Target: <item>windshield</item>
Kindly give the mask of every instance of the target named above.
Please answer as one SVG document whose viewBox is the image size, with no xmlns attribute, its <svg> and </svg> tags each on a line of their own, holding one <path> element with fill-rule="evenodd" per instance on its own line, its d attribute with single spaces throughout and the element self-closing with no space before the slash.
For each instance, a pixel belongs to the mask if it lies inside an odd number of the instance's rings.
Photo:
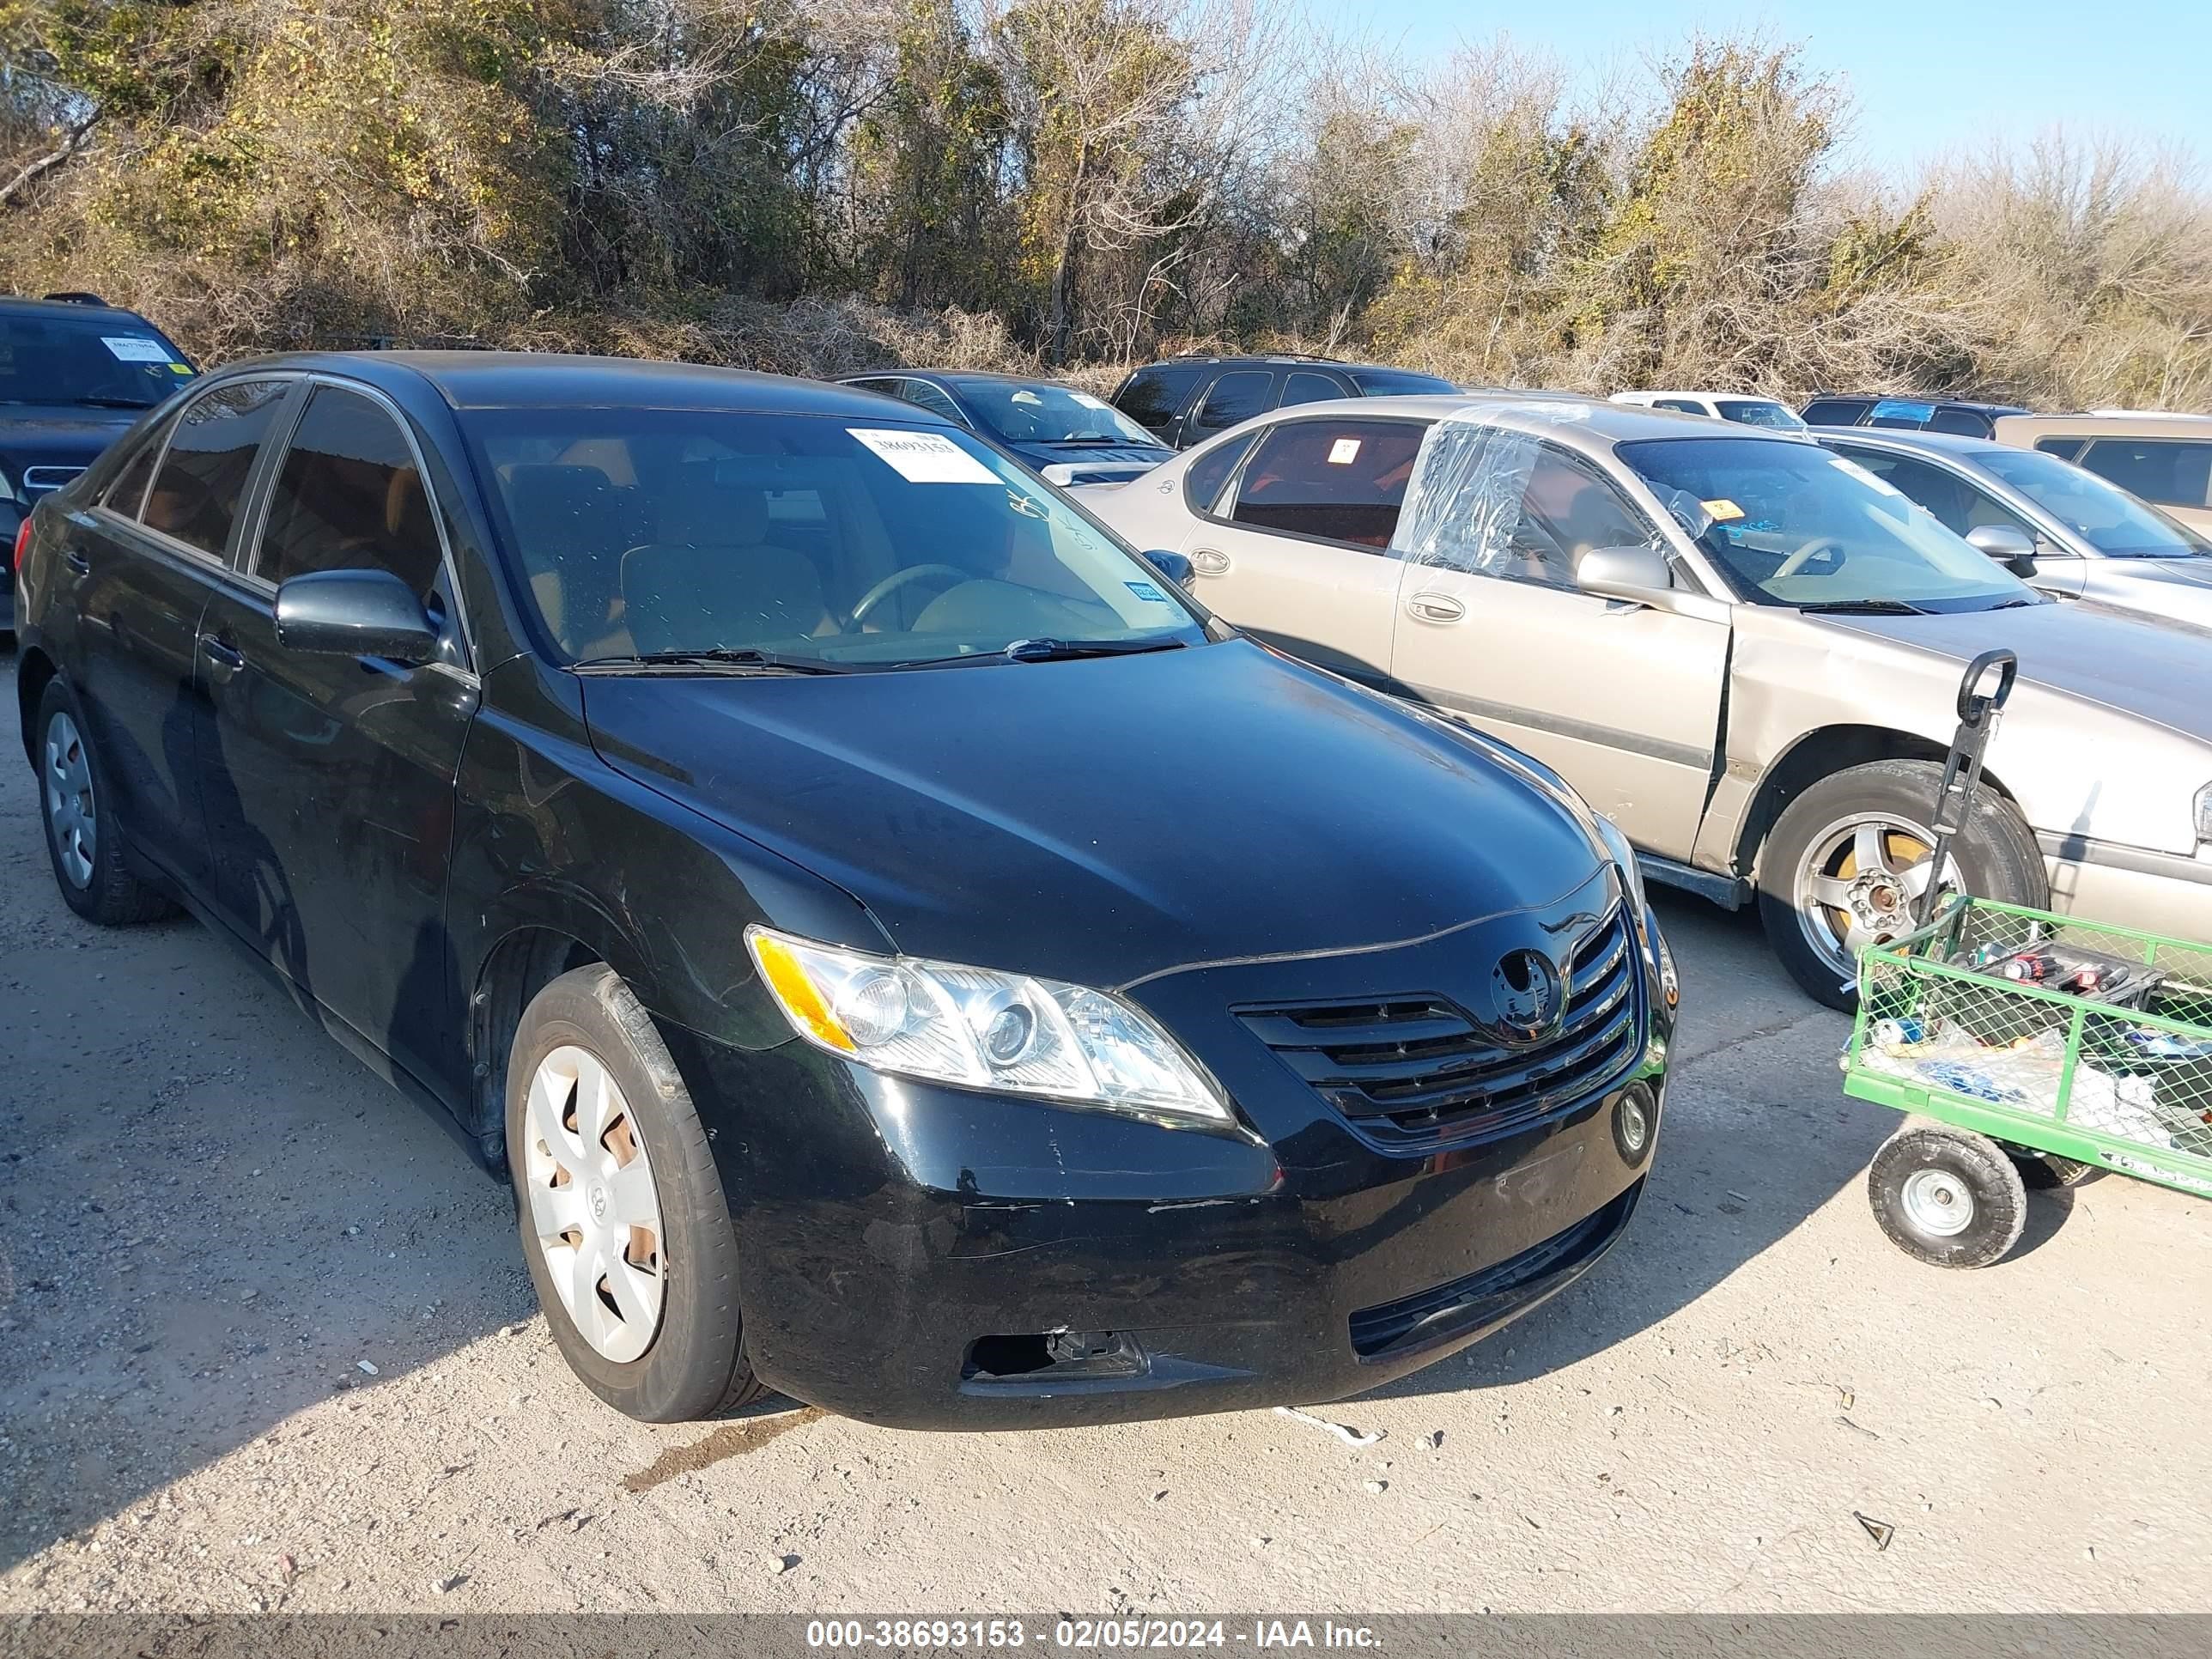
<svg viewBox="0 0 2212 1659">
<path fill-rule="evenodd" d="M 194 373 L 176 349 L 139 319 L 100 313 L 80 316 L 60 311 L 40 315 L 0 315 L 0 404 L 147 409 L 161 402 Z"/>
<path fill-rule="evenodd" d="M 475 459 L 504 517 L 502 538 L 549 636 L 568 661 L 721 652 L 763 652 L 777 669 L 806 665 L 859 669 L 988 658 L 1018 642 L 1097 647 L 1200 644 L 1201 619 L 1106 532 L 1020 467 L 965 434 L 870 419 L 655 410 L 524 408 L 466 411 L 462 420 Z"/>
<path fill-rule="evenodd" d="M 1158 439 L 1109 404 L 1087 392 L 1048 384 L 981 381 L 960 381 L 960 393 L 991 434 L 1008 443 L 1085 444 L 1139 444 L 1156 450 Z"/>
<path fill-rule="evenodd" d="M 1642 477 L 1745 598 L 1754 603 L 1793 606 L 1968 611 L 2034 599 L 2031 591 L 1899 493 L 1857 465 L 1814 444 L 1746 436 L 1632 441 L 1617 446 L 1617 457 Z"/>
<path fill-rule="evenodd" d="M 1803 431 L 1806 424 L 1798 416 L 1784 406 L 1769 399 L 1715 399 L 1715 405 L 1722 418 L 1741 424 L 1790 431 Z"/>
<path fill-rule="evenodd" d="M 1976 456 L 1978 465 L 2018 490 L 2108 556 L 2158 558 L 2200 556 L 2212 554 L 2212 544 L 2135 497 L 2084 469 L 2043 452 L 2006 449 Z"/>
</svg>

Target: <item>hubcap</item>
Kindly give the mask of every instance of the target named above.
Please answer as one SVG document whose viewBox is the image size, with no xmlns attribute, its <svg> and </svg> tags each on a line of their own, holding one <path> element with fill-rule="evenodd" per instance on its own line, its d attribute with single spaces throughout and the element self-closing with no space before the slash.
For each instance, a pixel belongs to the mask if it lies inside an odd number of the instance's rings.
<svg viewBox="0 0 2212 1659">
<path fill-rule="evenodd" d="M 69 713 L 58 711 L 49 722 L 45 742 L 44 783 L 46 806 L 52 841 L 62 871 L 72 885 L 81 890 L 90 885 L 96 848 L 96 823 L 93 784 L 83 741 Z"/>
<path fill-rule="evenodd" d="M 525 1170 L 530 1197 L 529 1227 L 566 1314 L 598 1353 L 619 1364 L 635 1360 L 651 1346 L 663 1310 L 666 1272 L 657 1188 L 642 1139 L 619 1085 L 595 1056 L 576 1046 L 562 1046 L 542 1060 L 532 1080 L 526 1106 Z"/>
<path fill-rule="evenodd" d="M 1964 1231 L 1974 1219 L 1975 1206 L 1971 1191 L 1949 1170 L 1926 1169 L 1914 1172 L 1904 1183 L 1901 1203 L 1909 1218 L 1922 1232 L 1948 1238 Z"/>
<path fill-rule="evenodd" d="M 1794 886 L 1795 906 L 1806 940 L 1844 977 L 1854 972 L 1857 954 L 1869 946 L 1886 944 L 1908 932 L 1930 876 L 1933 834 L 1919 826 L 1882 815 L 1857 815 L 1834 823 L 1813 838 L 1800 864 Z M 1942 888 L 1955 890 L 1962 882 L 1956 859 L 1946 856 Z"/>
</svg>

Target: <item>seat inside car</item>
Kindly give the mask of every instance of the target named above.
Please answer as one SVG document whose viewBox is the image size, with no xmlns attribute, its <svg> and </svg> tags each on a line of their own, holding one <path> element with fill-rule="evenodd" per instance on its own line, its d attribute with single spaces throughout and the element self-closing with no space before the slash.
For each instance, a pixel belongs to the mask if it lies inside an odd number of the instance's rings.
<svg viewBox="0 0 2212 1659">
<path fill-rule="evenodd" d="M 741 647 L 818 632 L 825 619 L 821 579 L 807 555 L 770 541 L 767 495 L 761 489 L 699 480 L 673 492 L 663 506 L 658 541 L 629 550 L 623 560 L 621 578 L 624 619 L 637 652 L 651 652 L 710 647 Z"/>
<path fill-rule="evenodd" d="M 503 493 L 530 583 L 550 628 L 566 650 L 585 655 L 608 634 L 620 595 L 620 562 L 623 552 L 646 538 L 631 532 L 635 491 L 618 491 L 598 466 L 568 464 L 520 463 L 502 470 Z"/>
</svg>

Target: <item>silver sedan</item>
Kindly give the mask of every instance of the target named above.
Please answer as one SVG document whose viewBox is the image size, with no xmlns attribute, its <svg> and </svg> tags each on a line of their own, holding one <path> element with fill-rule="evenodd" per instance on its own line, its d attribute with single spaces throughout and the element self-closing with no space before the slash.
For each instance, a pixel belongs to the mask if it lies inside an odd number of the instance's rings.
<svg viewBox="0 0 2212 1659">
<path fill-rule="evenodd" d="M 1553 769 L 1632 838 L 1653 873 L 1734 905 L 1756 902 L 1778 956 L 1808 992 L 1841 1006 L 1856 950 L 1902 932 L 1934 872 L 1930 821 L 1961 672 L 1992 646 L 2018 653 L 2021 679 L 1990 750 L 1983 801 L 1941 874 L 1944 884 L 2156 931 L 2212 939 L 2212 631 L 2043 597 L 1867 470 L 1806 439 L 1608 404 L 1469 396 L 1367 399 L 1280 410 L 1237 428 L 1130 484 L 1077 492 L 1136 546 L 1183 555 L 1197 594 L 1229 620 L 1296 654 L 1504 738 Z"/>
<path fill-rule="evenodd" d="M 2109 482 L 2055 455 L 1965 436 L 1856 428 L 1813 428 L 1819 441 L 1888 483 L 1994 559 L 2001 559 L 2042 592 L 2212 628 L 2212 540 Z"/>
</svg>

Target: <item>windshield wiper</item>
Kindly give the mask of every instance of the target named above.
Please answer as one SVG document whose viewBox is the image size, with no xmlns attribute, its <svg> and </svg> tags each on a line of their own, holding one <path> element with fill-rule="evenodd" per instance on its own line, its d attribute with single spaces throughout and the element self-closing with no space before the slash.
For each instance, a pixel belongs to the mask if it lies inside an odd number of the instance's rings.
<svg viewBox="0 0 2212 1659">
<path fill-rule="evenodd" d="M 996 654 L 1012 661 L 1032 662 L 1141 653 L 1183 648 L 1185 641 L 1170 638 L 1105 640 L 1071 640 L 1043 637 L 1014 641 Z"/>
<path fill-rule="evenodd" d="M 805 674 L 836 674 L 850 672 L 846 666 L 810 658 L 793 658 L 753 648 L 717 647 L 690 650 L 672 650 L 601 656 L 580 660 L 571 665 L 579 670 L 617 669 L 641 667 L 703 667 L 745 672 Z"/>
<path fill-rule="evenodd" d="M 1912 615 L 1917 616 L 1932 614 L 1923 609 L 1899 599 L 1870 598 L 1806 604 L 1797 607 L 1802 614 Z"/>
<path fill-rule="evenodd" d="M 106 408 L 145 410 L 154 407 L 153 402 L 100 396 L 84 396 L 72 398 L 68 401 L 81 406 Z"/>
<path fill-rule="evenodd" d="M 1036 441 L 1048 446 L 1094 447 L 1101 445 L 1130 444 L 1137 441 L 1117 437 L 1108 434 L 1079 434 L 1054 439 Z"/>
</svg>

